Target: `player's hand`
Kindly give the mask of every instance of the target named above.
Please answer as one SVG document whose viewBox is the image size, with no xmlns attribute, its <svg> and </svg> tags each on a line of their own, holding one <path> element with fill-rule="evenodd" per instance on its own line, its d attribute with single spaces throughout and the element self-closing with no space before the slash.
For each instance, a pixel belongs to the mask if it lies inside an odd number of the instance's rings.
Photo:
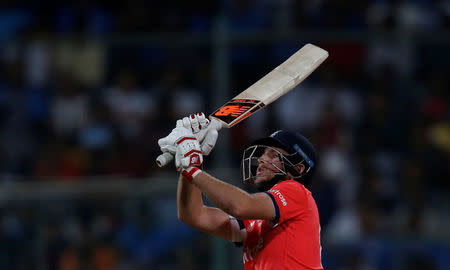
<svg viewBox="0 0 450 270">
<path fill-rule="evenodd" d="M 199 166 L 203 163 L 203 158 L 200 145 L 198 141 L 194 136 L 190 129 L 184 127 L 181 122 L 177 122 L 177 127 L 173 129 L 169 135 L 165 137 L 158 140 L 158 143 L 162 152 L 165 153 L 169 153 L 175 156 L 175 165 L 178 169 L 185 168 L 193 166 Z"/>
<path fill-rule="evenodd" d="M 205 117 L 204 113 L 197 113 L 179 120 L 178 120 L 175 127 L 184 127 L 191 132 L 194 137 L 199 141 L 201 150 L 203 155 L 208 155 L 214 147 L 218 137 L 218 131 L 223 127 L 220 123 L 214 119 L 211 121 Z M 176 148 L 175 141 L 180 137 L 179 130 L 173 130 L 169 135 L 158 140 L 158 143 L 163 154 L 159 155 L 156 160 L 159 167 L 163 167 L 172 160 L 176 153 Z"/>
<path fill-rule="evenodd" d="M 186 169 L 194 166 L 199 167 L 203 161 L 203 157 L 199 142 L 195 137 L 191 136 L 189 137 L 182 137 L 176 141 L 177 148 L 175 156 L 175 165 L 179 171 L 180 170 Z"/>
<path fill-rule="evenodd" d="M 210 121 L 210 120 L 206 118 L 204 113 L 200 112 L 201 113 L 192 114 L 188 117 L 184 117 L 184 118 L 177 121 L 177 126 L 182 125 L 186 128 L 192 130 L 193 134 L 201 144 L 201 148 L 203 155 L 209 155 L 209 154 L 215 145 L 217 141 L 218 135 L 218 130 L 220 130 L 222 126 L 218 122 L 214 121 Z"/>
<path fill-rule="evenodd" d="M 163 153 L 169 153 L 173 155 L 175 155 L 177 150 L 176 141 L 183 137 L 189 137 L 189 136 L 193 137 L 193 136 L 192 132 L 188 129 L 184 128 L 182 124 L 177 122 L 177 126 L 172 130 L 170 134 L 165 137 L 158 140 L 158 144 L 160 148 Z"/>
</svg>

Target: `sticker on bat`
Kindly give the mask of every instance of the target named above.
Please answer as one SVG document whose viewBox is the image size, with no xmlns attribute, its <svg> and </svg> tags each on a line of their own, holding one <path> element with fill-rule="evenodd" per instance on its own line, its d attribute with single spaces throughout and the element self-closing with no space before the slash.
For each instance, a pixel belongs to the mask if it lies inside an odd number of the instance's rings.
<svg viewBox="0 0 450 270">
<path fill-rule="evenodd" d="M 211 115 L 220 119 L 226 123 L 229 124 L 236 120 L 238 118 L 245 115 L 244 119 L 245 118 L 258 109 L 264 106 L 261 102 L 257 100 L 243 99 L 235 99 L 230 101 L 223 106 L 217 110 Z"/>
</svg>

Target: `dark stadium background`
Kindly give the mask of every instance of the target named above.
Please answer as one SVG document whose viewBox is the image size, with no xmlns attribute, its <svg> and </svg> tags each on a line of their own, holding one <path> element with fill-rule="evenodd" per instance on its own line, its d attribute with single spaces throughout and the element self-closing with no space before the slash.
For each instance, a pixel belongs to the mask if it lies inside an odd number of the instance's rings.
<svg viewBox="0 0 450 270">
<path fill-rule="evenodd" d="M 296 1 L 292 0 L 148 1 L 131 0 L 116 4 L 105 1 L 50 1 L 1 1 L 0 6 L 0 269 L 122 270 L 147 269 L 242 269 L 241 250 L 226 242 L 192 230 L 177 220 L 175 203 L 177 175 L 173 165 L 163 169 L 156 168 L 155 159 L 159 152 L 157 139 L 168 134 L 178 118 L 194 112 L 211 112 L 264 75 L 305 44 L 313 43 L 329 51 L 329 59 L 307 80 L 287 95 L 232 129 L 221 131 L 216 148 L 205 164 L 205 169 L 235 185 L 242 186 L 239 169 L 242 150 L 251 140 L 282 128 L 301 132 L 313 141 L 320 154 L 320 165 L 312 189 L 320 211 L 322 234 L 322 259 L 325 269 L 353 270 L 398 269 L 450 270 L 450 131 L 449 116 L 450 6 L 448 1 L 412 0 L 397 1 L 377 0 L 332 0 Z"/>
</svg>

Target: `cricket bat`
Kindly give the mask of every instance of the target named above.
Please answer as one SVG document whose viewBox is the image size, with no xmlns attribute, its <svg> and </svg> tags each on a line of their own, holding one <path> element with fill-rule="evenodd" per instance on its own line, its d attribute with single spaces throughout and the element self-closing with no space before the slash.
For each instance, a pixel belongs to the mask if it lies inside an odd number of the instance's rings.
<svg viewBox="0 0 450 270">
<path fill-rule="evenodd" d="M 270 104 L 291 90 L 309 76 L 328 56 L 327 51 L 312 44 L 306 44 L 284 62 L 263 77 L 255 83 L 219 108 L 209 116 L 212 125 L 217 125 L 218 129 L 223 128 L 230 128 L 256 112 L 265 106 Z M 157 163 L 159 167 L 163 167 L 174 158 L 170 153 L 164 153 L 157 158 Z"/>
</svg>

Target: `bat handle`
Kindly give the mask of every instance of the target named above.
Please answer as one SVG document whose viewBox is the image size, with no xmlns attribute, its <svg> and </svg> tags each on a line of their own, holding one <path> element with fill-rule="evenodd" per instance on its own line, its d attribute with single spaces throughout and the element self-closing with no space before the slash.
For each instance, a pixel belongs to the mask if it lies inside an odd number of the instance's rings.
<svg viewBox="0 0 450 270">
<path fill-rule="evenodd" d="M 174 157 L 171 153 L 167 152 L 165 152 L 157 157 L 156 162 L 159 167 L 163 167 L 165 166 L 172 161 Z"/>
<path fill-rule="evenodd" d="M 209 116 L 210 120 L 211 121 L 209 125 L 213 128 L 217 130 L 218 131 L 220 131 L 224 125 L 222 121 L 220 120 L 219 120 L 213 116 Z"/>
</svg>

